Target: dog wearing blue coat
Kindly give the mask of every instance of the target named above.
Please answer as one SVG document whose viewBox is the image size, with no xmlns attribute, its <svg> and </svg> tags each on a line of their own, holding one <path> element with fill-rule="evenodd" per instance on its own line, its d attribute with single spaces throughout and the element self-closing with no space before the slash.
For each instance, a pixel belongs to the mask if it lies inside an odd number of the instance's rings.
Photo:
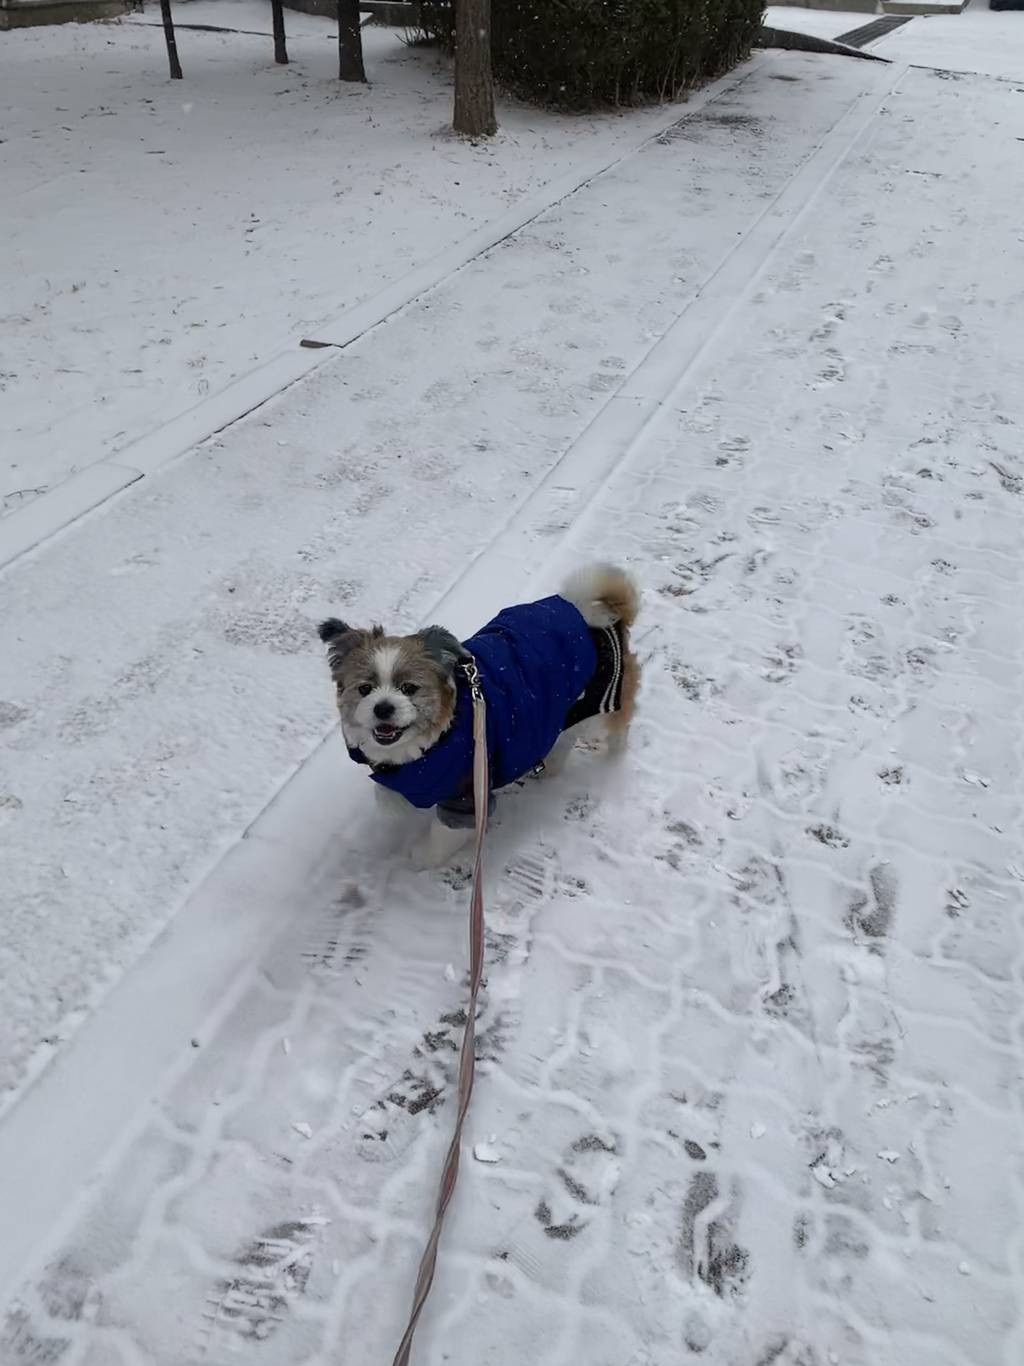
<svg viewBox="0 0 1024 1366">
<path fill-rule="evenodd" d="M 325 645 L 344 737 L 351 759 L 367 767 L 381 797 L 435 810 L 429 835 L 413 854 L 420 866 L 437 866 L 448 861 L 471 837 L 474 822 L 472 702 L 463 664 L 475 661 L 487 707 L 487 741 L 492 793 L 534 771 L 558 772 L 577 739 L 603 728 L 612 749 L 622 748 L 634 713 L 641 667 L 630 647 L 630 632 L 639 611 L 639 592 L 629 574 L 613 565 L 595 565 L 576 570 L 557 595 L 507 608 L 463 643 L 440 625 L 405 636 L 388 636 L 380 626 L 362 630 L 332 617 L 318 629 Z"/>
</svg>

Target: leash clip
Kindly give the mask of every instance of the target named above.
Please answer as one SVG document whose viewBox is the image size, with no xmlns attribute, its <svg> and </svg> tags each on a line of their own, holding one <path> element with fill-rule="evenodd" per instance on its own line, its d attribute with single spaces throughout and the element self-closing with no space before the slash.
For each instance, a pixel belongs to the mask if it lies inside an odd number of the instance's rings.
<svg viewBox="0 0 1024 1366">
<path fill-rule="evenodd" d="M 474 659 L 470 658 L 463 663 L 462 667 L 470 687 L 473 703 L 483 702 L 483 697 L 478 668 Z"/>
</svg>

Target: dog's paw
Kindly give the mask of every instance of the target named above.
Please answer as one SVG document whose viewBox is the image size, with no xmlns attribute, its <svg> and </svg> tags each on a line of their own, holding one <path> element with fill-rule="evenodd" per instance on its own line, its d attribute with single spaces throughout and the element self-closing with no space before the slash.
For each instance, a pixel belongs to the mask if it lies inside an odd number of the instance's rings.
<svg viewBox="0 0 1024 1366">
<path fill-rule="evenodd" d="M 443 864 L 444 859 L 439 857 L 433 841 L 430 836 L 426 835 L 416 840 L 409 851 L 409 863 L 415 871 L 425 871 L 437 868 Z"/>
<path fill-rule="evenodd" d="M 472 837 L 472 831 L 459 828 L 450 828 L 434 820 L 427 833 L 415 842 L 410 851 L 410 861 L 413 867 L 419 870 L 438 869 L 448 864 L 457 853 L 465 848 Z"/>
</svg>

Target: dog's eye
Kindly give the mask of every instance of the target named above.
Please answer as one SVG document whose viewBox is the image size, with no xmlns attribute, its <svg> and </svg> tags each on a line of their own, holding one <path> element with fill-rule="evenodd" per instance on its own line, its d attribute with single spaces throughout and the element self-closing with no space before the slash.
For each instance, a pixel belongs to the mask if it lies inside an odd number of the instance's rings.
<svg viewBox="0 0 1024 1366">
<path fill-rule="evenodd" d="M 369 695 L 373 690 L 372 684 L 367 683 L 358 686 L 358 692 L 360 696 L 365 697 Z"/>
<path fill-rule="evenodd" d="M 401 692 L 405 695 L 410 697 L 416 694 L 419 690 L 418 685 L 408 682 L 401 685 Z"/>
</svg>

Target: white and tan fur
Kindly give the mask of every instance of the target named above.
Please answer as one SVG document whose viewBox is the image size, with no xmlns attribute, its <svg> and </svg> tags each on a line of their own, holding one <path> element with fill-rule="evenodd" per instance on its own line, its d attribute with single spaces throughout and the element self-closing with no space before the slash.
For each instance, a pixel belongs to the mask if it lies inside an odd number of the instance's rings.
<svg viewBox="0 0 1024 1366">
<path fill-rule="evenodd" d="M 444 735 L 455 713 L 456 670 L 464 652 L 458 640 L 442 627 L 432 626 L 406 637 L 387 636 L 380 626 L 364 631 L 332 618 L 319 628 L 325 642 L 345 741 L 350 748 L 360 750 L 372 764 L 400 765 L 418 759 Z M 634 714 L 640 679 L 640 664 L 627 642 L 639 609 L 639 591 L 628 573 L 611 565 L 591 565 L 575 570 L 561 589 L 561 596 L 574 604 L 590 627 L 606 627 L 622 622 L 624 642 L 621 710 L 589 719 L 561 735 L 543 764 L 547 774 L 559 773 L 578 738 L 605 730 L 611 750 L 622 749 Z M 438 866 L 448 861 L 472 836 L 472 830 L 444 826 L 434 813 L 427 839 L 418 846 L 413 856 L 421 866 Z M 403 797 L 375 783 L 377 796 L 384 807 L 408 806 Z"/>
</svg>

